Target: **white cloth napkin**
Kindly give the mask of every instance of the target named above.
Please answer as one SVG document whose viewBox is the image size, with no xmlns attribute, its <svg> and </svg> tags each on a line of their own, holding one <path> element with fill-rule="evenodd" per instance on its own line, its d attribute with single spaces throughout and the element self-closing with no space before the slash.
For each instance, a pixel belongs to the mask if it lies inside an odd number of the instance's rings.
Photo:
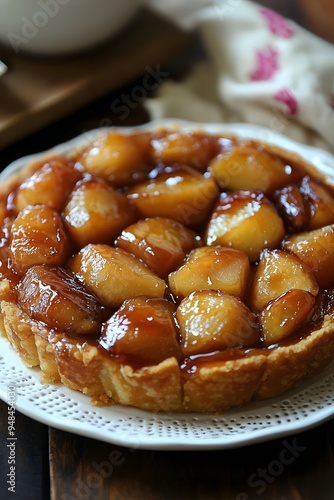
<svg viewBox="0 0 334 500">
<path fill-rule="evenodd" d="M 247 0 L 149 0 L 150 7 L 185 29 L 198 29 L 209 59 L 198 63 L 183 82 L 167 80 L 160 86 L 155 97 L 146 101 L 146 107 L 152 119 L 167 117 L 180 118 L 200 122 L 245 122 L 264 126 L 304 143 L 320 147 L 334 153 L 334 46 L 312 34 L 295 23 L 268 9 Z"/>
</svg>

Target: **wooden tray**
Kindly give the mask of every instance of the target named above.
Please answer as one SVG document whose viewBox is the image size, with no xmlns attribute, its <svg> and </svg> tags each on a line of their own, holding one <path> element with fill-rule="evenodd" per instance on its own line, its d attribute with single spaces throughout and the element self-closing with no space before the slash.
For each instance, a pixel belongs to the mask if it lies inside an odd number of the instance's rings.
<svg viewBox="0 0 334 500">
<path fill-rule="evenodd" d="M 70 57 L 49 59 L 16 55 L 11 51 L 1 48 L 1 57 L 9 67 L 7 74 L 0 78 L 0 148 L 3 148 L 69 113 L 143 75 L 143 84 L 140 89 L 132 89 L 138 93 L 134 97 L 141 100 L 146 90 L 152 90 L 154 84 L 158 85 L 165 77 L 159 73 L 161 63 L 185 47 L 191 36 L 149 11 L 141 11 L 131 24 L 117 38 L 88 52 Z"/>
</svg>

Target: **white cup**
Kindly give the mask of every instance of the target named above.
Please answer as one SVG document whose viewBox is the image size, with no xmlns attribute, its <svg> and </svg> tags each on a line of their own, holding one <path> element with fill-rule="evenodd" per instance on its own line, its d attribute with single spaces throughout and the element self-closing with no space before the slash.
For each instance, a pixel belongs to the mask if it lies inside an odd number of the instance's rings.
<svg viewBox="0 0 334 500">
<path fill-rule="evenodd" d="M 15 53 L 27 53 L 39 55 L 58 55 L 69 54 L 93 47 L 118 33 L 130 20 L 136 12 L 141 0 L 0 0 L 0 42 L 12 48 Z"/>
</svg>

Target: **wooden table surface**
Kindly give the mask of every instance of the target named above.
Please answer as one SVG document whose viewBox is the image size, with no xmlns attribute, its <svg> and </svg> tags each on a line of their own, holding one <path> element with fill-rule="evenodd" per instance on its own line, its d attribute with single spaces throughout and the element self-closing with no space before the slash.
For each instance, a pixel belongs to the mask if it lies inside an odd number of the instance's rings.
<svg viewBox="0 0 334 500">
<path fill-rule="evenodd" d="M 72 500 L 76 499 L 123 500 L 250 500 L 257 499 L 288 500 L 331 500 L 334 496 L 334 422 L 330 421 L 306 432 L 259 444 L 227 450 L 203 451 L 156 451 L 135 450 L 101 442 L 55 429 L 35 421 L 16 411 L 15 417 L 16 433 L 16 492 L 8 492 L 8 406 L 0 401 L 0 499 L 15 498 L 19 500 Z M 71 115 L 12 145 L 0 153 L 0 168 L 4 167 L 11 161 L 20 156 L 46 149 L 88 130 L 99 126 L 110 118 L 110 104 L 143 82 L 139 79 L 116 91 L 112 92 Z M 186 71 L 202 51 L 198 41 L 195 37 L 190 46 L 179 55 L 161 65 L 161 69 L 176 78 Z M 126 119 L 121 120 L 119 116 L 113 116 L 113 125 L 131 125 L 147 122 L 147 116 L 139 102 L 135 102 Z M 295 451 L 287 461 L 281 460 L 287 447 Z"/>
</svg>

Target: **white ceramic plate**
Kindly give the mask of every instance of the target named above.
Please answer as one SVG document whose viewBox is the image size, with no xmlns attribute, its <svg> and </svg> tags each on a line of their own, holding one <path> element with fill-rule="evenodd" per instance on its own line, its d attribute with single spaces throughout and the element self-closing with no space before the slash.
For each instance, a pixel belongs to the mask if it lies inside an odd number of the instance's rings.
<svg viewBox="0 0 334 500">
<path fill-rule="evenodd" d="M 4 401 L 8 402 L 8 390 L 14 387 L 16 409 L 29 417 L 53 427 L 100 440 L 137 449 L 172 449 L 176 450 L 230 448 L 243 446 L 300 432 L 318 425 L 334 416 L 334 362 L 316 377 L 307 380 L 299 387 L 286 393 L 282 396 L 262 402 L 253 402 L 241 408 L 231 410 L 223 415 L 209 415 L 194 413 L 152 413 L 117 405 L 100 408 L 91 406 L 89 397 L 58 384 L 41 384 L 39 370 L 25 368 L 19 357 L 4 338 L 0 338 L 0 398 Z M 229 125 L 204 125 L 200 128 L 212 133 L 235 134 L 272 143 L 299 154 L 318 168 L 322 173 L 334 175 L 334 158 L 329 154 L 316 149 L 298 144 L 285 137 L 263 128 L 241 124 Z M 57 153 L 63 153 L 92 138 L 100 131 L 94 130 L 54 149 Z M 163 126 L 172 126 L 190 129 L 199 127 L 186 122 L 165 119 L 163 122 L 155 122 L 140 128 L 145 130 Z M 26 163 L 39 154 L 17 160 L 0 175 L 0 182 L 17 170 L 21 169 Z M 139 128 L 121 129 L 131 132 Z"/>
</svg>

